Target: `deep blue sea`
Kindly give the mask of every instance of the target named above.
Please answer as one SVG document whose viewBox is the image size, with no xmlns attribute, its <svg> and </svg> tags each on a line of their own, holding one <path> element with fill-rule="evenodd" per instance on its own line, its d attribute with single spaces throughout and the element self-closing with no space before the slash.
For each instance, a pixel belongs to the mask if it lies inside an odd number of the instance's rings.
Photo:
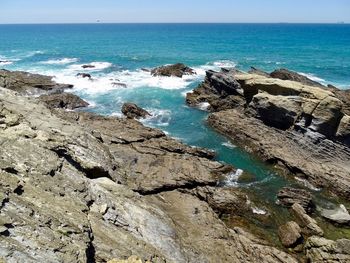
<svg viewBox="0 0 350 263">
<path fill-rule="evenodd" d="M 342 24 L 117 24 L 63 24 L 61 25 L 0 25 L 0 67 L 12 70 L 22 70 L 55 76 L 58 82 L 75 84 L 73 91 L 91 103 L 87 110 L 107 115 L 120 116 L 121 105 L 127 101 L 134 102 L 150 111 L 154 116 L 144 121 L 146 125 L 162 129 L 170 135 L 192 145 L 206 147 L 216 151 L 218 160 L 226 162 L 250 174 L 251 182 L 241 185 L 255 190 L 258 194 L 263 193 L 265 198 L 273 200 L 277 189 L 288 182 L 275 175 L 273 171 L 208 127 L 205 122 L 208 113 L 204 110 L 189 108 L 185 103 L 185 94 L 195 88 L 205 76 L 205 70 L 223 67 L 237 67 L 246 71 L 253 66 L 269 71 L 282 67 L 294 70 L 323 83 L 330 83 L 344 89 L 350 88 L 350 25 Z M 153 77 L 143 69 L 177 62 L 182 62 L 194 68 L 197 72 L 196 76 L 182 79 Z M 87 72 L 93 76 L 93 81 L 76 77 L 78 72 Z M 82 64 L 93 64 L 95 68 L 82 70 Z M 126 88 L 115 83 L 126 83 Z"/>
</svg>

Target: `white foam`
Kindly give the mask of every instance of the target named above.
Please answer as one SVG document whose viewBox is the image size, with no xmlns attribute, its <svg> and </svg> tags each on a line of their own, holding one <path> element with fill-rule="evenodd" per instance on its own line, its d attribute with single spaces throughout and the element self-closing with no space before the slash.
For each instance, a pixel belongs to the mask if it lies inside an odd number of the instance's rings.
<svg viewBox="0 0 350 263">
<path fill-rule="evenodd" d="M 71 65 L 67 68 L 73 71 L 100 71 L 111 67 L 113 64 L 109 62 L 90 62 L 92 63 L 81 64 L 77 64 Z M 84 65 L 88 65 L 93 67 L 91 67 L 83 68 Z"/>
<path fill-rule="evenodd" d="M 207 102 L 202 102 L 204 103 L 200 103 L 196 106 L 201 110 L 206 111 L 208 111 L 208 109 L 210 106 L 211 105 Z"/>
<path fill-rule="evenodd" d="M 222 143 L 222 145 L 228 148 L 232 149 L 236 148 L 236 146 L 230 142 L 229 141 L 227 142 Z"/>
<path fill-rule="evenodd" d="M 239 177 L 243 174 L 244 171 L 240 169 L 238 169 L 234 172 L 229 174 L 228 175 L 225 181 L 225 185 L 228 186 L 235 186 L 237 185 L 237 181 Z"/>
<path fill-rule="evenodd" d="M 0 62 L 0 66 L 9 65 L 13 64 L 13 61 L 5 60 L 4 60 Z"/>
<path fill-rule="evenodd" d="M 318 77 L 315 75 L 311 73 L 308 73 L 298 72 L 299 74 L 308 78 L 314 81 L 324 83 L 326 82 L 326 80 Z"/>
<path fill-rule="evenodd" d="M 303 179 L 298 177 L 294 177 L 295 179 L 301 183 L 306 187 L 314 191 L 321 191 L 321 189 L 316 187 L 309 182 L 305 179 Z"/>
<path fill-rule="evenodd" d="M 171 119 L 171 112 L 170 110 L 158 109 L 145 109 L 152 115 L 142 120 L 143 123 L 148 124 L 152 126 L 157 126 L 164 127 L 169 126 Z"/>
<path fill-rule="evenodd" d="M 264 210 L 257 207 L 252 207 L 252 212 L 259 215 L 264 215 L 268 213 Z"/>
<path fill-rule="evenodd" d="M 54 59 L 40 62 L 41 64 L 56 65 L 62 65 L 74 63 L 78 61 L 78 59 L 76 58 L 64 58 L 60 59 Z"/>
<path fill-rule="evenodd" d="M 207 70 L 211 70 L 220 71 L 222 67 L 223 68 L 232 68 L 236 67 L 236 63 L 230 60 L 218 60 L 220 61 L 209 62 L 204 65 L 198 67 L 194 67 L 194 69 L 198 76 L 205 76 Z"/>
</svg>

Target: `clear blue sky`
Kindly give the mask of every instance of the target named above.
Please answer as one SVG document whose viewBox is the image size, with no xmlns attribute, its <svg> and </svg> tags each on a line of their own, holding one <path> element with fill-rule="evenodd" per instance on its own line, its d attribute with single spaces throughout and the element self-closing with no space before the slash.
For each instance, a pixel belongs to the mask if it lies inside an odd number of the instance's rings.
<svg viewBox="0 0 350 263">
<path fill-rule="evenodd" d="M 350 23 L 350 0 L 0 0 L 0 23 L 65 23 L 94 22 L 99 19 L 103 22 L 337 22 L 342 21 Z"/>
</svg>

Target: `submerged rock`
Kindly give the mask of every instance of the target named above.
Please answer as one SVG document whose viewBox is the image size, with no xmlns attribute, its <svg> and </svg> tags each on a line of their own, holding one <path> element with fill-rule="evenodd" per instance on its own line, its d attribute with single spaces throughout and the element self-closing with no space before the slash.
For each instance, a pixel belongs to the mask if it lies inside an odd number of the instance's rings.
<svg viewBox="0 0 350 263">
<path fill-rule="evenodd" d="M 91 74 L 85 73 L 79 73 L 75 76 L 83 78 L 87 78 L 91 80 L 92 78 Z"/>
<path fill-rule="evenodd" d="M 89 106 L 89 103 L 83 100 L 79 97 L 73 94 L 69 93 L 61 93 L 59 94 L 43 95 L 38 98 L 45 103 L 49 108 L 60 108 L 72 110 L 75 109 Z"/>
<path fill-rule="evenodd" d="M 95 66 L 90 64 L 86 64 L 81 66 L 84 70 L 85 69 L 95 68 Z"/>
<path fill-rule="evenodd" d="M 154 76 L 177 77 L 181 78 L 185 75 L 193 75 L 197 73 L 191 68 L 181 63 L 178 63 L 173 65 L 168 65 L 155 68 L 151 70 L 151 74 Z"/>
<path fill-rule="evenodd" d="M 133 103 L 124 103 L 122 107 L 122 113 L 129 118 L 132 119 L 137 118 L 135 119 L 145 118 L 152 115 L 149 112 L 141 108 L 135 104 Z"/>
</svg>

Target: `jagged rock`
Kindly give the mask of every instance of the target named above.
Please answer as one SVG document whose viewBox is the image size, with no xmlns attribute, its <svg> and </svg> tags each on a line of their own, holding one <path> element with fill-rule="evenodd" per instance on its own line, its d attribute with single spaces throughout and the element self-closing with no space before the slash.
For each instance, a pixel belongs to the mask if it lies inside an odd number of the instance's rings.
<svg viewBox="0 0 350 263">
<path fill-rule="evenodd" d="M 87 78 L 91 80 L 92 78 L 91 74 L 85 73 L 79 73 L 75 76 L 83 78 Z"/>
<path fill-rule="evenodd" d="M 348 132 L 347 110 L 350 106 L 350 98 L 338 89 L 306 85 L 305 79 L 288 77 L 294 81 L 273 78 L 257 74 L 250 74 L 235 70 L 223 70 L 219 72 L 208 71 L 205 80 L 192 93 L 188 93 L 186 100 L 189 105 L 196 106 L 205 103 L 209 104 L 209 111 L 214 112 L 208 116 L 208 122 L 213 128 L 226 135 L 236 144 L 242 147 L 288 174 L 307 180 L 307 185 L 316 188 L 325 188 L 350 200 L 350 179 L 348 175 L 350 171 L 350 154 Z"/>
<path fill-rule="evenodd" d="M 312 197 L 310 193 L 305 190 L 288 187 L 284 187 L 279 191 L 277 195 L 278 203 L 281 205 L 288 207 L 292 207 L 296 203 L 301 205 L 307 212 L 311 212 L 314 210 L 315 206 L 312 200 Z"/>
<path fill-rule="evenodd" d="M 205 158 L 205 151 L 187 146 L 167 137 L 161 131 L 146 127 L 134 120 L 99 116 L 91 113 L 65 111 L 61 109 L 50 110 L 36 98 L 18 96 L 14 92 L 0 88 L 0 135 L 1 151 L 0 166 L 1 220 L 6 222 L 6 235 L 0 237 L 0 257 L 9 262 L 106 262 L 112 258 L 121 259 L 137 254 L 143 261 L 160 262 L 272 262 L 298 262 L 295 258 L 238 228 L 231 230 L 222 222 L 207 202 L 190 193 L 181 192 L 199 187 L 216 186 L 218 178 L 232 171 L 232 167 Z M 7 119 L 15 120 L 7 123 Z"/>
<path fill-rule="evenodd" d="M 193 75 L 197 73 L 192 69 L 185 65 L 181 63 L 176 63 L 178 64 L 164 66 L 158 67 L 151 70 L 151 74 L 154 76 L 176 77 L 182 78 L 185 75 Z"/>
<path fill-rule="evenodd" d="M 338 208 L 331 210 L 325 209 L 321 209 L 321 215 L 328 220 L 329 220 L 337 224 L 349 224 L 350 226 L 350 215 L 348 211 L 344 205 L 340 205 Z"/>
<path fill-rule="evenodd" d="M 302 232 L 306 235 L 311 236 L 315 235 L 318 236 L 323 236 L 324 232 L 323 231 L 318 225 L 315 219 L 311 218 L 306 212 L 302 206 L 298 203 L 294 203 L 291 208 L 294 215 L 298 223 L 302 228 Z"/>
<path fill-rule="evenodd" d="M 312 263 L 335 262 L 350 262 L 350 240 L 346 239 L 340 239 L 336 241 L 328 240 L 324 238 L 318 237 L 312 237 L 307 240 L 305 247 L 306 257 L 308 262 Z"/>
<path fill-rule="evenodd" d="M 296 222 L 292 221 L 290 221 L 284 225 L 280 226 L 278 232 L 279 237 L 283 245 L 288 248 L 293 247 L 294 247 L 303 241 L 302 240 L 301 230 L 299 226 Z"/>
<path fill-rule="evenodd" d="M 124 103 L 122 107 L 122 113 L 126 116 L 131 119 L 136 119 L 145 118 L 152 115 L 149 112 L 141 108 L 135 104 L 133 103 Z"/>
<path fill-rule="evenodd" d="M 270 75 L 272 78 L 276 78 L 284 80 L 289 80 L 299 82 L 306 85 L 312 86 L 319 87 L 323 88 L 324 86 L 321 84 L 308 78 L 308 77 L 302 75 L 296 72 L 291 71 L 287 69 L 278 69 L 271 73 Z"/>
<path fill-rule="evenodd" d="M 79 97 L 73 94 L 69 93 L 61 93 L 59 94 L 43 95 L 38 98 L 45 103 L 49 108 L 60 108 L 72 110 L 78 108 L 86 107 L 90 104 L 83 100 Z"/>
</svg>

